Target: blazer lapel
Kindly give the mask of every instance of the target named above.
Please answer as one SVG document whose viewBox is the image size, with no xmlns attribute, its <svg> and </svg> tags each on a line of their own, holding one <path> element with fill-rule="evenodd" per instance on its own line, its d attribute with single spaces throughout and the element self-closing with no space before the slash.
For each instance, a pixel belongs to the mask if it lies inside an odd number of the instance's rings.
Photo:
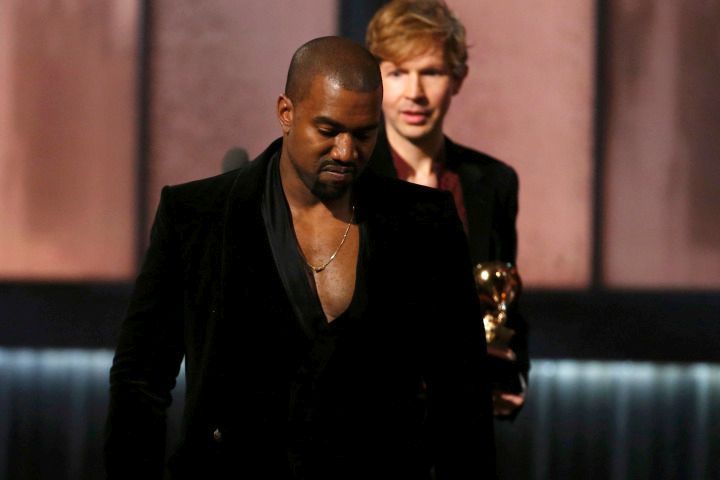
<svg viewBox="0 0 720 480">
<path fill-rule="evenodd" d="M 488 176 L 479 165 L 473 162 L 463 161 L 463 153 L 453 142 L 446 138 L 446 157 L 449 162 L 449 168 L 456 170 L 459 176 L 463 192 L 463 198 L 468 216 L 468 237 L 474 239 L 469 245 L 470 254 L 474 264 L 488 258 L 490 254 L 493 198 L 493 187 Z"/>
<path fill-rule="evenodd" d="M 290 308 L 288 300 L 283 288 L 274 262 L 261 212 L 261 202 L 268 164 L 271 157 L 281 147 L 281 140 L 276 140 L 257 159 L 253 161 L 238 175 L 227 199 L 223 236 L 221 286 L 223 311 L 226 317 L 237 318 L 253 309 Z"/>
</svg>

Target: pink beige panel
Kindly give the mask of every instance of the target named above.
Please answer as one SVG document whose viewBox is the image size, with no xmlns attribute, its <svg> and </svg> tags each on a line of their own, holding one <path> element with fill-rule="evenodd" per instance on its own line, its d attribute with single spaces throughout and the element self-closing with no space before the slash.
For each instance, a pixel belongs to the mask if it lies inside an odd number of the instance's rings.
<svg viewBox="0 0 720 480">
<path fill-rule="evenodd" d="M 604 271 L 607 284 L 612 287 L 639 288 L 716 289 L 720 287 L 720 98 L 717 91 L 720 74 L 720 7 L 719 3 L 696 0 L 684 2 L 657 2 L 650 0 L 613 0 L 609 18 L 608 114 L 605 199 Z"/>
<path fill-rule="evenodd" d="M 455 140 L 494 155 L 515 167 L 520 177 L 519 249 L 518 266 L 527 287 L 584 288 L 590 283 L 592 189 L 592 144 L 594 88 L 594 1 L 584 0 L 570 2 L 510 0 L 500 1 L 448 0 L 449 4 L 465 24 L 470 45 L 469 75 L 461 91 L 455 98 L 447 121 L 449 133 Z"/>
<path fill-rule="evenodd" d="M 134 274 L 135 205 L 136 73 L 138 1 L 99 2 L 95 0 L 54 1 L 7 0 L 0 2 L 0 279 L 26 280 L 127 279 Z"/>
</svg>

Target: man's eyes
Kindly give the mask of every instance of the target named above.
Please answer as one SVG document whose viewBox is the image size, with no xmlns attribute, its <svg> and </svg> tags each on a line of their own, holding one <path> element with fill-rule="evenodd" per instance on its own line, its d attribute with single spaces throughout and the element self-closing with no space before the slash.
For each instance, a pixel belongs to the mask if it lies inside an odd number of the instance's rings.
<svg viewBox="0 0 720 480">
<path fill-rule="evenodd" d="M 370 132 L 366 131 L 362 131 L 354 134 L 355 138 L 362 141 L 369 139 L 371 135 L 370 136 Z"/>
<path fill-rule="evenodd" d="M 352 134 L 355 139 L 362 141 L 367 140 L 371 137 L 372 131 L 362 130 L 364 131 L 353 132 Z M 329 138 L 333 138 L 342 132 L 337 130 L 329 129 L 318 129 L 318 132 L 324 137 Z"/>
<path fill-rule="evenodd" d="M 446 71 L 439 69 L 426 69 L 428 70 L 423 70 L 418 73 L 422 76 L 428 76 L 432 77 L 441 76 L 447 75 Z M 387 76 L 393 78 L 398 78 L 406 74 L 406 72 L 399 70 L 395 70 L 387 73 Z"/>
<path fill-rule="evenodd" d="M 329 138 L 335 137 L 339 132 L 335 130 L 329 129 L 319 129 L 319 133 L 323 136 Z"/>
</svg>

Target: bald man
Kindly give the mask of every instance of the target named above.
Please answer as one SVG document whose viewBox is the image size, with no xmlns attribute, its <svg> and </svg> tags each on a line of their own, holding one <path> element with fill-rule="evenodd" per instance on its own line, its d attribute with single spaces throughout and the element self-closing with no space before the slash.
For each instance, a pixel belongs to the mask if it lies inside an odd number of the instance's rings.
<svg viewBox="0 0 720 480">
<path fill-rule="evenodd" d="M 363 170 L 374 148 L 380 120 L 382 84 L 376 60 L 364 48 L 339 37 L 323 37 L 304 44 L 293 56 L 284 93 L 277 100 L 276 111 L 282 134 L 257 159 L 240 169 L 219 176 L 163 189 L 149 248 L 125 318 L 110 375 L 111 393 L 106 442 L 106 465 L 109 478 L 369 479 L 494 478 L 494 447 L 481 318 L 461 222 L 449 193 L 375 176 Z M 165 466 L 165 412 L 183 358 L 187 384 L 182 441 Z M 429 409 L 417 404 L 420 386 L 426 384 Z"/>
</svg>

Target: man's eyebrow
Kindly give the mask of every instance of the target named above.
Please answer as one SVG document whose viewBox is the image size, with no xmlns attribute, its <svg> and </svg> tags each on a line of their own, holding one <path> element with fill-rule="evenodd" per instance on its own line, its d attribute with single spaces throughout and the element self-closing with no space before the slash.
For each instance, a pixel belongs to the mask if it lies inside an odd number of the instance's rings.
<svg viewBox="0 0 720 480">
<path fill-rule="evenodd" d="M 336 130 L 343 131 L 349 130 L 345 125 L 329 117 L 324 116 L 320 115 L 313 118 L 313 123 L 316 125 L 327 125 L 331 127 Z M 379 128 L 379 121 L 371 124 L 354 129 L 354 131 L 370 131 Z"/>
<path fill-rule="evenodd" d="M 347 128 L 341 123 L 329 117 L 323 116 L 317 116 L 313 118 L 313 121 L 316 125 L 321 124 L 332 126 L 334 129 L 343 130 Z"/>
<path fill-rule="evenodd" d="M 355 129 L 356 132 L 363 132 L 370 131 L 378 129 L 380 124 L 378 123 L 374 123 Z"/>
</svg>

